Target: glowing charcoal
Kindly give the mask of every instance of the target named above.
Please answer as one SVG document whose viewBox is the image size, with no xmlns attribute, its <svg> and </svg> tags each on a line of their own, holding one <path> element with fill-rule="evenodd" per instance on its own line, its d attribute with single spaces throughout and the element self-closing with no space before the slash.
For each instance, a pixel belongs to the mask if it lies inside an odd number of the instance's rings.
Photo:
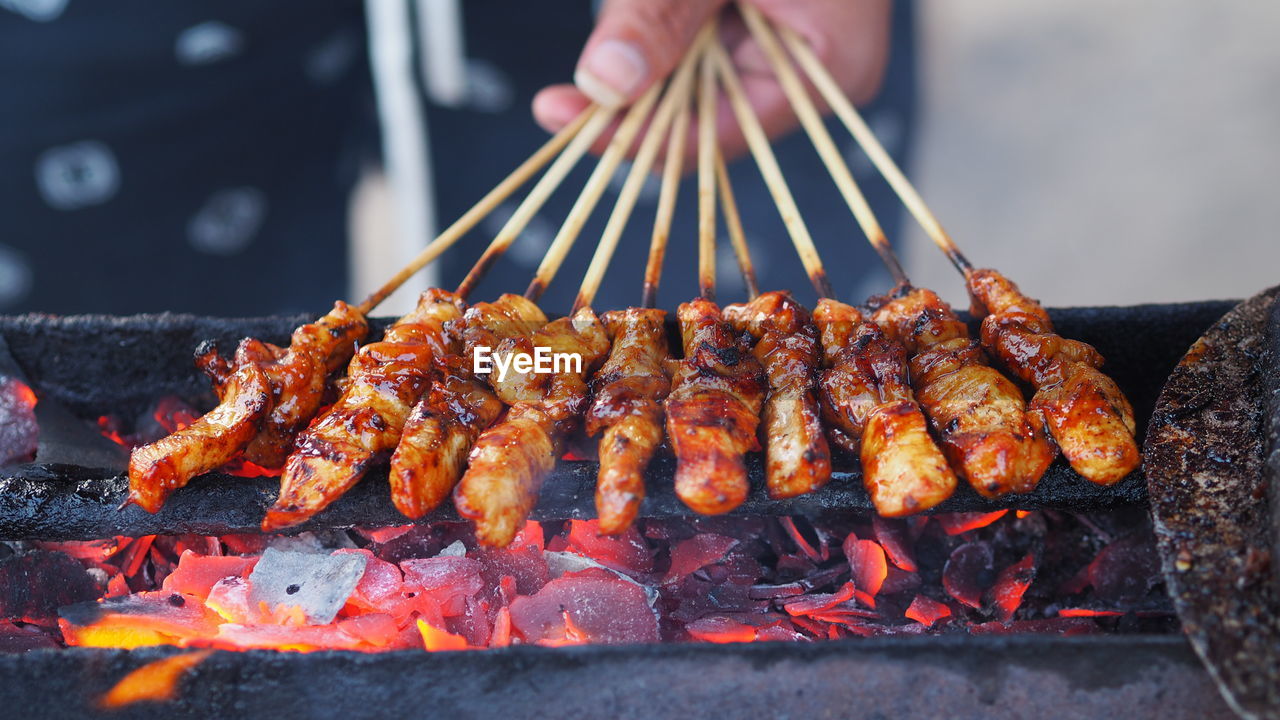
<svg viewBox="0 0 1280 720">
<path fill-rule="evenodd" d="M 160 591 L 134 594 L 97 602 L 78 603 L 59 609 L 59 625 L 68 644 L 95 647 L 131 648 L 148 645 L 172 644 L 181 645 L 196 640 L 212 637 L 218 630 L 219 616 L 204 606 L 199 598 L 171 592 Z"/>
<path fill-rule="evenodd" d="M 39 429 L 35 414 L 36 396 L 30 387 L 15 378 L 5 376 L 0 378 L 0 465 L 26 461 L 34 458 L 38 445 Z"/>
<path fill-rule="evenodd" d="M 575 627 L 595 643 L 612 644 L 635 642 L 655 642 L 659 639 L 658 620 L 649 604 L 643 589 L 604 570 L 593 568 L 552 580 L 535 595 L 517 598 L 510 606 L 513 631 L 530 643 L 545 639 L 565 637 L 566 625 L 563 613 L 567 613 Z"/>
</svg>

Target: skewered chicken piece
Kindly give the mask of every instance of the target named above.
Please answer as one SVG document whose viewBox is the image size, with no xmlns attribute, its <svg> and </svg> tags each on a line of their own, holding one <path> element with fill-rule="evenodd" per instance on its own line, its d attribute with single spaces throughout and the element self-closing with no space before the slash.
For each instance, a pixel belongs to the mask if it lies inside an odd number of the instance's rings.
<svg viewBox="0 0 1280 720">
<path fill-rule="evenodd" d="M 295 435 L 317 414 L 324 396 L 327 377 L 350 360 L 356 345 L 367 333 L 368 326 L 363 315 L 356 309 L 339 300 L 330 312 L 316 322 L 300 326 L 293 332 L 289 346 L 285 348 L 251 339 L 245 354 L 263 369 L 271 385 L 271 408 L 259 432 L 245 450 L 246 460 L 267 468 L 279 468 L 292 449 Z M 215 343 L 204 343 L 197 350 L 196 364 L 210 378 L 221 397 L 226 379 L 234 367 L 218 355 Z"/>
<path fill-rule="evenodd" d="M 472 354 L 477 346 L 486 346 L 492 351 L 506 339 L 526 336 L 546 323 L 546 317 L 535 304 L 520 296 L 508 294 L 491 303 L 478 303 L 467 310 L 463 320 L 466 351 L 461 350 L 463 343 L 453 343 L 453 352 L 442 364 L 442 374 L 413 409 L 392 459 L 390 474 L 392 500 L 400 512 L 411 518 L 420 517 L 439 505 L 455 487 L 465 468 L 467 457 L 479 435 L 497 419 L 505 407 L 484 380 L 474 375 Z"/>
<path fill-rule="evenodd" d="M 1105 361 L 1095 348 L 1083 342 L 1066 339 L 1056 334 L 1048 315 L 1040 304 L 1022 294 L 1015 284 L 994 270 L 980 269 L 967 274 L 975 315 L 984 316 L 981 335 L 984 347 L 1003 362 L 1012 373 L 1037 388 L 1030 404 L 1032 410 L 1043 414 L 1049 430 L 1073 468 L 1090 481 L 1104 485 L 1114 484 L 1138 467 L 1141 459 L 1135 438 L 1136 428 L 1132 406 L 1113 380 L 1098 370 Z"/>
<path fill-rule="evenodd" d="M 389 476 L 392 502 L 405 517 L 417 519 L 437 507 L 450 494 L 465 468 L 467 456 L 480 433 L 494 422 L 505 407 L 485 382 L 472 375 L 470 358 L 457 353 L 447 358 L 439 376 L 413 409 L 392 458 Z"/>
<path fill-rule="evenodd" d="M 766 481 L 771 498 L 789 498 L 816 490 L 830 480 L 831 464 L 829 447 L 823 430 L 816 388 L 821 358 L 817 330 L 808 311 L 785 290 L 763 293 L 747 303 L 725 306 L 724 316 L 735 330 L 748 334 L 756 341 L 752 351 L 765 370 L 769 385 L 769 393 L 763 409 L 761 431 L 766 443 Z"/>
<path fill-rule="evenodd" d="M 238 455 L 257 433 L 263 417 L 270 407 L 271 388 L 267 377 L 258 363 L 253 361 L 247 348 L 249 340 L 244 340 L 237 351 L 234 368 L 223 384 L 223 399 L 219 405 L 187 427 L 177 431 L 153 443 L 136 448 L 131 454 L 128 471 L 130 487 L 127 503 L 133 503 L 152 513 L 158 512 L 171 492 L 184 486 L 194 477 L 220 467 Z"/>
<path fill-rule="evenodd" d="M 462 317 L 462 302 L 447 291 L 435 289 L 424 292 L 415 309 L 388 328 L 382 341 L 363 346 L 350 363 L 344 392 L 329 410 L 300 435 L 295 449 L 285 462 L 279 498 L 268 511 L 262 525 L 264 531 L 274 531 L 304 522 L 346 492 L 362 477 L 379 453 L 393 450 L 414 404 L 427 386 L 434 358 L 448 353 L 449 333 L 448 324 Z"/>
<path fill-rule="evenodd" d="M 820 384 L 824 417 L 829 421 L 832 441 L 847 451 L 860 454 L 864 484 L 878 513 L 886 518 L 908 515 L 936 506 L 952 495 L 958 481 L 927 429 L 926 422 L 908 383 L 906 354 L 901 345 L 889 339 L 878 326 L 866 319 L 855 307 L 825 298 L 816 307 L 813 318 L 820 331 L 825 369 Z"/>
<path fill-rule="evenodd" d="M 874 319 L 890 337 L 902 344 L 911 356 L 911 377 L 917 397 L 954 468 L 980 494 L 987 497 L 1032 491 L 1055 457 L 1055 450 L 1047 440 L 1039 413 L 1029 413 L 1021 390 L 992 366 L 976 340 L 971 339 L 966 324 L 930 289 L 913 288 L 897 297 L 872 298 L 872 304 L 878 306 Z"/>
<path fill-rule="evenodd" d="M 507 546 L 525 523 L 536 502 L 542 482 L 553 467 L 564 437 L 576 426 L 588 406 L 589 392 L 586 379 L 608 355 L 610 344 L 604 327 L 591 309 L 584 307 L 571 316 L 549 323 L 528 336 L 503 340 L 494 354 L 521 353 L 532 355 L 535 348 L 546 348 L 553 354 L 578 355 L 578 366 L 547 373 L 509 371 L 504 380 L 491 373 L 489 380 L 499 398 L 510 406 L 506 418 L 479 435 L 469 458 L 469 465 L 453 494 L 459 514 L 475 521 L 477 539 L 486 546 Z"/>
<path fill-rule="evenodd" d="M 745 501 L 749 488 L 743 456 L 746 452 L 760 449 L 756 433 L 767 387 L 763 368 L 724 320 L 719 307 L 712 301 L 699 297 L 680 306 L 678 312 L 684 347 L 684 360 L 670 362 L 672 389 L 666 401 L 667 433 L 678 463 L 675 478 L 676 493 L 691 509 L 703 514 L 726 513 Z"/>
<path fill-rule="evenodd" d="M 368 330 L 361 312 L 339 301 L 331 312 L 316 321 L 296 328 L 287 351 L 248 337 L 240 343 L 231 363 L 218 355 L 216 346 L 208 342 L 197 348 L 196 363 L 210 378 L 221 401 L 218 407 L 190 426 L 132 452 L 129 470 L 130 500 L 152 513 L 158 511 L 170 492 L 187 484 L 191 478 L 222 466 L 244 451 L 252 462 L 269 467 L 279 466 L 298 428 L 309 421 L 319 407 L 328 373 L 349 359 L 355 344 Z"/>
<path fill-rule="evenodd" d="M 662 404 L 670 391 L 670 383 L 662 364 L 669 356 L 665 327 L 665 311 L 647 308 L 630 308 L 606 313 L 602 318 L 612 342 L 609 358 L 593 378 L 594 401 L 586 416 L 586 432 L 592 436 L 604 433 L 599 445 L 599 468 L 596 493 L 596 502 L 600 533 L 620 534 L 632 525 L 645 495 L 644 472 L 664 436 Z"/>
</svg>

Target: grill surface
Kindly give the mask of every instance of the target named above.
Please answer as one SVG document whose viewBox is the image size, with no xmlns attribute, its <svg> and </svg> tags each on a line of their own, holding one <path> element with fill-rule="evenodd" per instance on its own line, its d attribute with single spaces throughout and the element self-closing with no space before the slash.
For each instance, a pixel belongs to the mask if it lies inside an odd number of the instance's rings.
<svg viewBox="0 0 1280 720">
<path fill-rule="evenodd" d="M 1170 636 L 1055 637 L 1051 636 L 946 636 L 842 640 L 808 644 L 774 643 L 700 645 L 590 646 L 556 648 L 517 647 L 483 652 L 425 653 L 414 651 L 375 654 L 320 652 L 303 655 L 262 651 L 216 653 L 184 679 L 179 699 L 172 703 L 134 706 L 110 718 L 313 718 L 422 717 L 427 706 L 432 717 L 475 718 L 641 718 L 756 717 L 831 718 L 945 717 L 957 720 L 1049 717 L 1076 720 L 1111 717 L 1204 720 L 1233 717 L 1183 639 Z M 21 708 L 30 720 L 91 715 L 94 700 L 130 669 L 173 652 L 170 648 L 129 651 L 72 649 L 0 656 L 0 705 Z"/>
<path fill-rule="evenodd" d="M 282 344 L 293 327 L 310 318 L 280 317 L 233 320 L 176 315 L 123 317 L 85 316 L 70 317 L 26 316 L 0 318 L 0 332 L 17 364 L 42 396 L 86 419 L 112 413 L 127 417 L 140 415 L 161 396 L 174 394 L 211 403 L 207 381 L 192 367 L 191 352 L 200 341 L 212 337 L 228 348 L 246 334 Z M 71 428 L 63 444 L 45 442 L 37 461 L 54 460 L 0 470 L 0 538 L 82 539 L 167 532 L 210 534 L 255 531 L 279 484 L 272 478 L 249 479 L 211 474 L 176 492 L 162 512 L 151 516 L 135 507 L 117 511 L 128 487 L 120 465 L 104 469 L 81 459 L 86 445 L 107 442 Z M 1051 310 L 1061 334 L 1094 344 L 1108 359 L 1107 369 L 1133 401 L 1140 426 L 1144 425 L 1165 377 L 1201 332 L 1233 305 L 1225 302 Z M 1139 472 L 1110 488 L 1101 488 L 1081 479 L 1060 459 L 1032 494 L 989 501 L 964 486 L 939 511 L 1056 507 L 1080 510 L 1143 502 L 1145 482 Z M 871 507 L 856 471 L 838 474 L 824 490 L 786 502 L 768 501 L 763 492 L 762 464 L 758 456 L 750 459 L 754 491 L 738 514 L 819 514 L 832 511 L 867 510 Z M 391 506 L 383 467 L 299 530 L 406 522 Z M 545 484 L 535 519 L 593 518 L 594 462 L 562 462 Z M 686 516 L 690 513 L 675 495 L 670 483 L 673 461 L 659 457 L 651 468 L 643 516 Z M 457 518 L 448 504 L 428 519 Z"/>
</svg>

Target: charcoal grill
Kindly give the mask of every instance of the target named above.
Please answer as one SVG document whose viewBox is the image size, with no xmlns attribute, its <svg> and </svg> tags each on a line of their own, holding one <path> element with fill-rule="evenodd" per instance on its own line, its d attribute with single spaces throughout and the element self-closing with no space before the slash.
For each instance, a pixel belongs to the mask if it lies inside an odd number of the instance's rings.
<svg viewBox="0 0 1280 720">
<path fill-rule="evenodd" d="M 246 335 L 284 344 L 291 329 L 307 318 L 287 317 L 233 320 L 164 315 L 117 318 L 97 316 L 58 317 L 30 316 L 0 318 L 0 331 L 15 362 L 41 394 L 84 419 L 111 413 L 137 417 L 161 396 L 175 395 L 212 402 L 207 381 L 192 366 L 191 350 L 205 338 L 230 346 Z M 107 536 L 186 532 L 210 535 L 256 531 L 279 486 L 274 478 L 247 479 L 212 472 L 175 493 L 160 512 L 152 516 L 136 507 L 118 510 L 128 491 L 121 459 L 114 468 L 65 462 L 85 457 L 85 443 L 99 445 L 93 457 L 111 457 L 106 439 L 85 437 L 86 422 L 78 430 L 58 434 L 70 441 L 46 443 L 34 463 L 0 470 L 0 539 L 93 539 Z M 1108 359 L 1107 370 L 1129 394 L 1141 425 L 1146 421 L 1165 376 L 1200 333 L 1232 306 L 1229 302 L 1056 310 L 1051 313 L 1062 334 L 1094 344 Z M 992 501 L 963 486 L 938 511 L 1057 508 L 1084 510 L 1142 503 L 1146 487 L 1140 471 L 1108 489 L 1086 482 L 1059 459 L 1033 493 Z M 817 492 L 787 501 L 770 501 L 764 492 L 763 464 L 757 455 L 748 463 L 753 490 L 737 514 L 813 514 L 872 509 L 856 467 L 836 472 L 830 485 Z M 403 524 L 404 520 L 390 503 L 385 467 L 375 471 L 339 501 L 293 532 L 326 527 Z M 561 462 L 545 484 L 533 519 L 594 518 L 595 462 Z M 685 516 L 689 511 L 675 495 L 670 480 L 675 462 L 659 456 L 651 465 L 643 514 L 648 517 Z M 458 519 L 448 503 L 426 520 Z"/>
<path fill-rule="evenodd" d="M 424 706 L 459 717 L 643 717 L 730 714 L 749 717 L 880 717 L 946 715 L 957 718 L 1142 716 L 1205 718 L 1232 716 L 1182 636 L 1138 635 L 1069 638 L 1030 635 L 903 637 L 793 644 L 597 646 L 566 648 L 520 647 L 480 653 L 217 652 L 188 676 L 176 703 L 133 706 L 115 717 L 363 717 L 421 713 Z M 246 334 L 281 343 L 302 317 L 233 320 L 161 315 L 125 318 L 28 316 L 0 318 L 0 331 L 13 362 L 45 400 L 86 422 L 104 413 L 140 414 L 159 397 L 172 394 L 210 402 L 206 383 L 191 366 L 190 351 L 206 337 L 230 344 Z M 275 480 L 211 475 L 195 480 L 154 517 L 133 508 L 117 512 L 127 484 L 108 447 L 85 453 L 86 436 L 72 429 L 43 444 L 35 463 L 0 470 L 0 538 L 82 539 L 163 532 L 253 532 L 274 493 Z M 1164 379 L 1190 344 L 1234 303 L 1200 303 L 1050 311 L 1062 334 L 1095 344 L 1108 358 L 1108 369 L 1133 400 L 1141 425 L 1149 417 Z M 77 717 L 92 711 L 92 701 L 130 669 L 172 653 L 173 649 L 103 650 L 72 648 L 0 656 L 0 702 L 32 718 Z M 1033 495 L 991 502 L 964 489 L 941 510 L 976 510 L 1008 507 L 1082 509 L 1146 504 L 1146 483 L 1140 472 L 1105 490 L 1085 482 L 1059 461 Z M 814 514 L 870 509 L 855 470 L 838 474 L 826 490 L 787 503 L 766 500 L 759 462 L 752 466 L 753 493 L 739 514 Z M 404 523 L 389 503 L 384 472 L 372 476 L 302 529 Z M 591 517 L 595 464 L 563 461 L 546 484 L 535 519 Z M 652 517 L 688 515 L 670 489 L 670 461 L 655 461 L 643 514 Z M 457 517 L 447 508 L 431 519 Z"/>
</svg>

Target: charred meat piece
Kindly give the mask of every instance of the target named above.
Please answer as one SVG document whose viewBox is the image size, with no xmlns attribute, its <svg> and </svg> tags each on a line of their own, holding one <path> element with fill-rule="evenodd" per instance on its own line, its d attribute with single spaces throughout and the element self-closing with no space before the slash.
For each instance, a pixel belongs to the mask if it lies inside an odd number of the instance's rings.
<svg viewBox="0 0 1280 720">
<path fill-rule="evenodd" d="M 824 367 L 820 382 L 823 414 L 830 424 L 832 440 L 844 450 L 860 454 L 864 484 L 879 515 L 889 517 L 909 515 L 935 506 L 952 495 L 958 480 L 928 432 L 923 414 L 915 401 L 909 385 L 905 350 L 852 306 L 824 298 L 814 311 L 814 320 L 820 332 Z"/>
<path fill-rule="evenodd" d="M 287 350 L 250 338 L 241 341 L 231 362 L 221 357 L 213 343 L 204 343 L 196 351 L 196 363 L 210 378 L 221 401 L 216 408 L 191 426 L 133 452 L 130 463 L 130 500 L 155 513 L 172 490 L 184 486 L 193 477 L 219 467 L 244 452 L 251 461 L 266 467 L 279 467 L 298 429 L 312 418 L 319 407 L 327 375 L 351 356 L 355 344 L 367 331 L 367 322 L 357 310 L 339 301 L 332 311 L 315 322 L 297 327 Z M 260 400 L 264 381 L 267 394 L 264 402 Z"/>
<path fill-rule="evenodd" d="M 665 310 L 631 308 L 605 313 L 602 318 L 612 342 L 609 358 L 592 379 L 594 401 L 586 416 L 586 432 L 593 436 L 603 432 L 598 451 L 599 461 L 596 495 L 596 503 L 600 531 L 607 534 L 621 533 L 632 525 L 645 495 L 644 472 L 664 436 L 662 404 L 671 389 L 663 364 L 669 356 L 665 327 Z"/>
<path fill-rule="evenodd" d="M 754 342 L 753 353 L 765 370 L 770 391 L 763 409 L 761 433 L 766 441 L 766 481 L 771 498 L 789 498 L 817 490 L 830 479 L 831 464 L 829 447 L 823 430 L 816 388 L 821 358 L 817 330 L 808 311 L 783 290 L 763 293 L 748 303 L 726 306 L 723 314 L 736 331 L 750 335 Z"/>
<path fill-rule="evenodd" d="M 232 371 L 221 384 L 221 401 L 219 405 L 187 427 L 153 443 L 136 448 L 131 454 L 128 471 L 130 488 L 127 502 L 138 505 L 148 512 L 157 512 L 172 491 L 184 486 L 194 477 L 218 468 L 238 455 L 257 433 L 270 406 L 271 388 L 267 377 L 257 362 L 250 358 L 249 345 L 254 341 L 245 339 L 238 349 Z"/>
<path fill-rule="evenodd" d="M 361 478 L 378 455 L 394 449 L 413 406 L 428 385 L 433 359 L 449 352 L 450 324 L 462 317 L 462 302 L 450 293 L 440 290 L 424 291 L 415 309 L 388 328 L 382 341 L 363 346 L 350 363 L 345 386 L 341 397 L 300 436 L 295 449 L 285 462 L 280 496 L 264 518 L 263 531 L 272 531 L 302 523 L 342 495 Z"/>
<path fill-rule="evenodd" d="M 1014 374 L 1037 389 L 1029 407 L 1044 416 L 1049 431 L 1076 472 L 1094 483 L 1112 485 L 1134 470 L 1142 462 L 1135 438 L 1136 428 L 1132 406 L 1113 380 L 1098 370 L 1105 360 L 1091 345 L 1057 336 L 1046 311 L 1038 302 L 1022 294 L 1016 285 L 993 269 L 972 271 L 967 281 L 975 315 L 982 316 L 982 344 Z"/>
<path fill-rule="evenodd" d="M 265 468 L 279 468 L 292 449 L 295 436 L 315 415 L 322 403 L 327 376 L 350 361 L 356 345 L 367 333 L 367 323 L 359 311 L 339 300 L 330 312 L 316 322 L 300 326 L 292 333 L 290 345 L 286 348 L 255 340 L 251 341 L 246 354 L 263 369 L 271 385 L 271 408 L 259 432 L 244 451 L 246 459 Z M 226 376 L 233 368 L 217 354 L 215 345 L 205 343 L 197 352 L 197 364 L 210 378 L 221 396 Z"/>
<path fill-rule="evenodd" d="M 767 381 L 760 363 L 724 320 L 719 307 L 710 300 L 696 299 L 680 306 L 678 312 L 684 348 L 684 360 L 670 362 L 672 389 L 666 401 L 667 434 L 677 460 L 675 484 L 677 494 L 691 509 L 703 514 L 727 513 L 745 501 L 749 488 L 744 459 L 745 452 L 760 449 L 756 434 L 767 388 Z"/>
<path fill-rule="evenodd" d="M 896 298 L 874 298 L 876 322 L 911 354 L 911 377 L 916 395 L 954 468 L 980 495 L 991 497 L 1032 491 L 1055 457 L 1038 413 L 1028 412 L 1022 392 L 1014 383 L 990 365 L 985 353 L 970 336 L 966 324 L 931 290 L 915 288 Z"/>
<path fill-rule="evenodd" d="M 536 502 L 541 484 L 554 465 L 563 438 L 577 425 L 590 402 L 586 379 L 608 355 L 610 345 L 605 328 L 588 307 L 569 317 L 558 319 L 524 337 L 508 337 L 499 343 L 497 355 L 510 352 L 532 354 L 537 347 L 567 359 L 577 356 L 577 361 L 548 372 L 519 372 L 511 368 L 503 379 L 491 372 L 488 378 L 498 397 L 511 406 L 506 418 L 480 434 L 470 455 L 468 467 L 453 493 L 458 513 L 475 521 L 477 539 L 486 546 L 507 546 L 523 526 Z"/>
<path fill-rule="evenodd" d="M 467 456 L 479 434 L 496 420 L 505 407 L 487 384 L 471 373 L 471 359 L 458 354 L 450 357 L 428 393 L 417 403 L 404 427 L 400 441 L 392 457 L 390 472 L 391 497 L 397 509 L 407 517 L 418 518 L 435 508 L 450 494 L 465 468 Z"/>
</svg>

